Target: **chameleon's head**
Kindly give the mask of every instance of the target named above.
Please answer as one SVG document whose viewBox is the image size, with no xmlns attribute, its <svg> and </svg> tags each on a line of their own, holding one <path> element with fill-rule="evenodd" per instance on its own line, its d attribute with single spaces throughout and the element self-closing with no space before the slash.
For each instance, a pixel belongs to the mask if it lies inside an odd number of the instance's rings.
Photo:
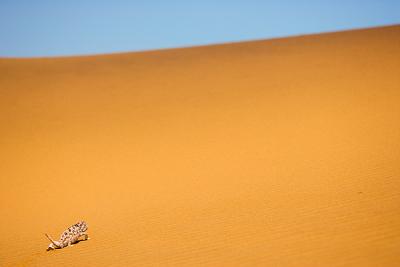
<svg viewBox="0 0 400 267">
<path fill-rule="evenodd" d="M 81 232 L 86 232 L 88 230 L 88 226 L 86 222 L 84 221 L 79 221 L 77 224 L 77 226 L 79 226 Z"/>
</svg>

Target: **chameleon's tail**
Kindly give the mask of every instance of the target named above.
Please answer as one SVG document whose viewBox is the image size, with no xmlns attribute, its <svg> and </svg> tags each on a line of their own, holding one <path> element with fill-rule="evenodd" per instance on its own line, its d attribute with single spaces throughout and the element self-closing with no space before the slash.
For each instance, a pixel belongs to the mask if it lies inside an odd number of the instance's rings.
<svg viewBox="0 0 400 267">
<path fill-rule="evenodd" d="M 54 243 L 52 244 L 57 248 L 61 247 L 55 242 L 57 241 L 55 241 L 46 233 L 45 232 L 46 237 L 52 242 L 50 243 Z"/>
</svg>

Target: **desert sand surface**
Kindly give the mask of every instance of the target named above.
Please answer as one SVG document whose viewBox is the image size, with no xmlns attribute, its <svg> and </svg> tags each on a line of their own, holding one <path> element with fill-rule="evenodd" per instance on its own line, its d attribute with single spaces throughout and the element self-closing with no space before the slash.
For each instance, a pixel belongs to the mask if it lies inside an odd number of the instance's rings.
<svg viewBox="0 0 400 267">
<path fill-rule="evenodd" d="M 0 266 L 394 266 L 400 265 L 400 26 L 385 27 L 278 39 L 155 51 L 76 57 L 16 59 L 0 58 Z M 87 221 L 91 239 L 68 248 L 46 252 L 49 243 L 44 232 L 58 239 L 61 232 L 79 220 Z"/>
</svg>

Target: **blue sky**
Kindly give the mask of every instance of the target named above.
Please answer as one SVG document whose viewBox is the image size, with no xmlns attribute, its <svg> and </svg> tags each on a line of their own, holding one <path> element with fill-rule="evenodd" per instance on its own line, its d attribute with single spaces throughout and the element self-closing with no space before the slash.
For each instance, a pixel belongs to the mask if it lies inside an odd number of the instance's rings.
<svg viewBox="0 0 400 267">
<path fill-rule="evenodd" d="M 154 0 L 131 1 L 113 0 L 107 1 L 93 0 L 0 0 L 0 57 L 27 57 L 58 56 L 136 51 L 189 46 L 269 38 L 385 25 L 400 24 L 400 0 L 394 0 L 311 0 L 307 1 L 301 0 L 258 1 L 254 0 L 204 0 L 200 1 Z"/>
</svg>

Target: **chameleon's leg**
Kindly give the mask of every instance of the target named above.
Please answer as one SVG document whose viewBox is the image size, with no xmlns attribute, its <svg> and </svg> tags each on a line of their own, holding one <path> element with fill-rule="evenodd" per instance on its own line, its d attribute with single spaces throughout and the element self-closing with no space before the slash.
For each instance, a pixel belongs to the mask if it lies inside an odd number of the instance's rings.
<svg viewBox="0 0 400 267">
<path fill-rule="evenodd" d="M 79 240 L 80 234 L 77 234 L 73 236 L 71 240 L 71 244 L 73 245 L 71 245 L 72 247 L 75 242 L 76 244 Z"/>
<path fill-rule="evenodd" d="M 86 240 L 90 239 L 87 233 L 85 232 L 80 234 L 82 235 L 80 236 L 84 236 L 84 240 Z"/>
<path fill-rule="evenodd" d="M 85 240 L 89 240 L 90 239 L 87 233 L 85 233 Z"/>
</svg>

